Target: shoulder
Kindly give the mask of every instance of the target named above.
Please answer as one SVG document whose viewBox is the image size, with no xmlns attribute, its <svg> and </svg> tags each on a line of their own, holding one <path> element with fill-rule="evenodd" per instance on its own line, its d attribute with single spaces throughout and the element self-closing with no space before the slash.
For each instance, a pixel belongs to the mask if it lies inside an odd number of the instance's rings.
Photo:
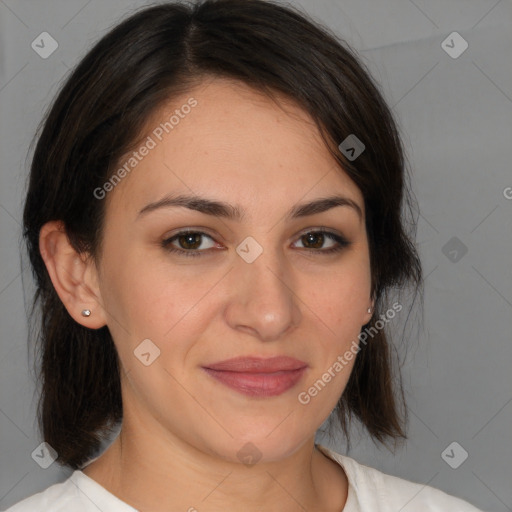
<svg viewBox="0 0 512 512">
<path fill-rule="evenodd" d="M 52 485 L 43 491 L 22 500 L 6 510 L 5 512 L 29 512 L 51 510 L 56 512 L 89 510 L 78 507 L 77 498 L 79 501 L 79 490 L 72 480 L 73 475 L 63 482 Z"/>
<path fill-rule="evenodd" d="M 347 456 L 339 454 L 322 446 L 316 445 L 322 452 L 342 466 L 349 480 L 349 500 L 358 505 L 361 512 L 394 512 L 398 510 L 402 512 L 443 512 L 447 510 L 454 512 L 483 512 L 467 502 L 430 486 L 413 482 L 384 473 L 374 468 L 366 466 Z"/>
<path fill-rule="evenodd" d="M 43 491 L 26 498 L 9 508 L 4 512 L 97 512 L 101 510 L 112 512 L 131 512 L 136 510 L 113 495 L 79 470 L 75 470 L 68 479 L 60 483 L 52 485 Z"/>
</svg>

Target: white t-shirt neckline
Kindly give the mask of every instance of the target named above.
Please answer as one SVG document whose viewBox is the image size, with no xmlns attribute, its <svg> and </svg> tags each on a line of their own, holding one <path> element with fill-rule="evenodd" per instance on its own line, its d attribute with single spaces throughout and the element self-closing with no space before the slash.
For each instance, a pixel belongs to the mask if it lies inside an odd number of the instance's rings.
<svg viewBox="0 0 512 512">
<path fill-rule="evenodd" d="M 460 512 L 483 512 L 468 502 L 427 485 L 413 482 L 390 475 L 359 463 L 350 457 L 342 455 L 316 443 L 316 448 L 343 468 L 348 480 L 348 488 L 347 499 L 342 512 L 395 512 L 399 509 L 403 512 L 434 512 L 442 510 L 448 510 Z M 51 486 L 45 490 L 27 498 L 9 508 L 6 512 L 32 512 L 36 510 L 42 512 L 97 512 L 101 510 L 112 512 L 141 512 L 113 494 L 81 470 L 96 459 L 92 459 L 80 469 L 75 470 L 67 480 Z"/>
</svg>

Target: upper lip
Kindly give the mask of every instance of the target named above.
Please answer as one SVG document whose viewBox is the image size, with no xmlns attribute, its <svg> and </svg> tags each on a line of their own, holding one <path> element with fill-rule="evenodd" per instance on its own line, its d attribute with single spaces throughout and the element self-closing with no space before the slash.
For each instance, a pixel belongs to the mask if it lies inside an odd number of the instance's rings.
<svg viewBox="0 0 512 512">
<path fill-rule="evenodd" d="M 288 371 L 297 370 L 306 367 L 307 363 L 291 357 L 285 356 L 270 357 L 272 358 L 254 357 L 239 357 L 210 364 L 203 366 L 206 368 L 218 371 L 226 371 L 250 373 L 271 373 L 281 371 Z"/>
</svg>

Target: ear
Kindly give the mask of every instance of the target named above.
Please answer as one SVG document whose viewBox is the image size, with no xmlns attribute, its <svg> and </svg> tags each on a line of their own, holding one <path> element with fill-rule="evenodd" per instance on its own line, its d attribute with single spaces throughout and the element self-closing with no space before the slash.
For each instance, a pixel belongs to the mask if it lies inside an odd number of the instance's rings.
<svg viewBox="0 0 512 512">
<path fill-rule="evenodd" d="M 79 254 L 69 242 L 63 221 L 51 221 L 42 226 L 39 236 L 39 249 L 56 292 L 69 313 L 74 320 L 85 327 L 96 329 L 103 327 L 107 323 L 98 284 L 98 274 L 93 259 L 86 253 Z M 88 317 L 81 315 L 84 309 L 90 309 L 92 314 Z"/>
</svg>

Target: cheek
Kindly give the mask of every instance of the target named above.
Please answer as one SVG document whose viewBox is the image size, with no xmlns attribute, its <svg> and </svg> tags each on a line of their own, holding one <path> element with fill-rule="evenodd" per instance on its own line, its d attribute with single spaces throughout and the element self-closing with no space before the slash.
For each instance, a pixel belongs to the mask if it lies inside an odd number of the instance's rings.
<svg viewBox="0 0 512 512">
<path fill-rule="evenodd" d="M 344 269 L 323 282 L 323 286 L 311 298 L 311 310 L 316 314 L 312 316 L 315 349 L 311 356 L 315 363 L 307 383 L 304 400 L 310 400 L 319 415 L 331 410 L 335 405 L 347 383 L 358 353 L 359 335 L 366 318 L 366 312 L 369 304 L 370 284 L 369 272 L 365 265 L 358 263 L 353 265 L 347 265 Z"/>
<path fill-rule="evenodd" d="M 119 351 L 126 363 L 130 365 L 134 350 L 144 339 L 149 339 L 160 349 L 161 361 L 166 361 L 166 365 L 174 366 L 178 365 L 195 338 L 199 337 L 209 323 L 214 312 L 214 305 L 218 303 L 216 296 L 218 289 L 214 287 L 221 277 L 208 274 L 203 277 L 194 275 L 192 267 L 184 268 L 159 261 L 153 261 L 150 265 L 145 258 L 134 253 L 123 260 L 122 266 L 110 265 L 105 268 L 108 279 L 104 280 L 105 306 L 110 314 L 109 326 Z"/>
<path fill-rule="evenodd" d="M 330 329 L 331 333 L 341 341 L 346 338 L 346 333 L 358 332 L 365 320 L 366 311 L 370 304 L 370 273 L 363 265 L 354 265 L 345 269 L 339 273 L 334 274 L 324 281 L 313 297 L 314 310 L 318 316 Z"/>
</svg>

